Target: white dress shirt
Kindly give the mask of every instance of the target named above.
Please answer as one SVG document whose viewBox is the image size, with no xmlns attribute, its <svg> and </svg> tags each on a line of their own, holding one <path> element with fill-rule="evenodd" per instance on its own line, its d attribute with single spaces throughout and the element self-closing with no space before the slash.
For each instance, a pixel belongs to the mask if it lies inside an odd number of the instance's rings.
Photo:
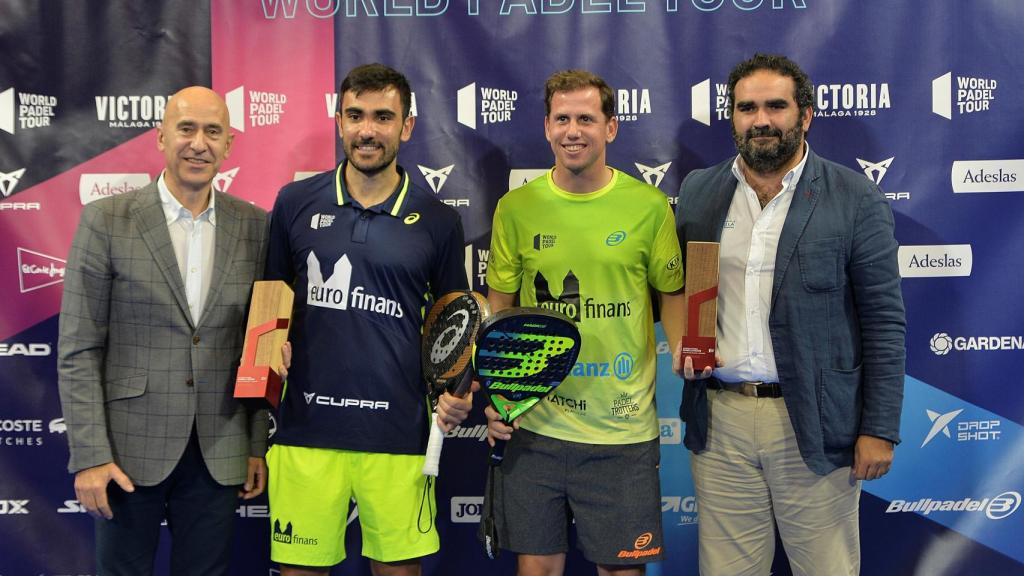
<svg viewBox="0 0 1024 576">
<path fill-rule="evenodd" d="M 747 182 L 736 158 L 731 168 L 738 181 L 723 228 L 721 237 L 717 324 L 718 336 L 717 341 L 718 353 L 725 365 L 714 370 L 714 376 L 724 382 L 760 381 L 765 382 L 778 382 L 778 374 L 768 324 L 776 256 L 780 235 L 794 195 L 794 191 L 805 167 L 809 146 L 805 146 L 802 161 L 784 176 L 782 190 L 762 208 L 755 192 Z"/>
<path fill-rule="evenodd" d="M 213 266 L 216 218 L 215 213 L 215 194 L 211 191 L 208 207 L 195 218 L 170 192 L 161 173 L 157 183 L 161 202 L 178 266 L 184 285 L 189 309 L 193 324 L 198 324 L 210 286 Z"/>
</svg>

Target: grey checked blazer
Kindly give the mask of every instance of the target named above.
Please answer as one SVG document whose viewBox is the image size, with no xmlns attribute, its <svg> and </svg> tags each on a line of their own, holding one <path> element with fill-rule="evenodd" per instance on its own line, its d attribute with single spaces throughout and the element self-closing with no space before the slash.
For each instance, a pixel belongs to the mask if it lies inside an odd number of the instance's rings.
<svg viewBox="0 0 1024 576">
<path fill-rule="evenodd" d="M 84 207 L 68 258 L 59 326 L 58 365 L 60 395 L 70 449 L 69 471 L 73 472 L 115 461 L 136 485 L 155 486 L 170 474 L 186 448 L 194 421 L 204 460 L 213 477 L 223 485 L 241 484 L 245 480 L 248 457 L 265 455 L 268 423 L 266 411 L 250 411 L 231 397 L 243 340 L 245 321 L 253 283 L 262 276 L 267 244 L 266 212 L 227 194 L 216 193 L 215 255 L 210 288 L 197 326 L 193 323 L 155 182 L 137 191 L 96 201 Z"/>
</svg>

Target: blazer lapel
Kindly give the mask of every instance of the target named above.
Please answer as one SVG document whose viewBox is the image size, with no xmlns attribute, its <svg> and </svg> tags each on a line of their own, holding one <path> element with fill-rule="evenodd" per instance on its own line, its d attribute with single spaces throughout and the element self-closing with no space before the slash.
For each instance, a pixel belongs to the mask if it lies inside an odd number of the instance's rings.
<svg viewBox="0 0 1024 576">
<path fill-rule="evenodd" d="M 153 260 L 165 279 L 172 294 L 188 323 L 192 325 L 191 317 L 184 289 L 184 285 L 173 248 L 156 184 L 154 183 L 139 195 L 135 206 L 132 210 L 132 216 L 136 223 L 143 241 L 153 256 Z"/>
<path fill-rule="evenodd" d="M 820 187 L 821 164 L 819 158 L 812 151 L 808 151 L 808 159 L 803 173 L 794 192 L 794 196 L 781 233 L 777 250 L 772 293 L 772 309 L 778 296 L 785 273 L 822 191 Z"/>
<path fill-rule="evenodd" d="M 212 194 L 218 194 L 215 205 L 217 223 L 215 227 L 215 247 L 213 269 L 209 289 L 199 321 L 199 325 L 203 324 L 218 299 L 229 272 L 232 258 L 238 242 L 241 223 L 240 218 L 229 202 L 223 200 L 223 195 L 213 190 Z"/>
</svg>

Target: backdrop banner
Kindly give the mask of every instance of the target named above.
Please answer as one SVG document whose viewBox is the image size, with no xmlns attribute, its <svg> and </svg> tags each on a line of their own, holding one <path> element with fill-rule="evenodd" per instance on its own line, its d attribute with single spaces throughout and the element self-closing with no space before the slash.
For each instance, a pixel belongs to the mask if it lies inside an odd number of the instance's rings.
<svg viewBox="0 0 1024 576">
<path fill-rule="evenodd" d="M 894 211 L 908 321 L 906 395 L 894 469 L 881 480 L 864 483 L 860 506 L 864 575 L 1024 574 L 1024 466 L 1024 392 L 1012 382 L 1024 367 L 1024 307 L 1018 306 L 1024 236 L 1024 172 L 1020 117 L 1024 117 L 1024 69 L 1015 55 L 1024 23 L 1024 3 L 1001 0 L 942 2 L 919 0 L 258 0 L 77 2 L 0 0 L 0 316 L 0 575 L 93 575 L 93 521 L 75 499 L 56 378 L 57 318 L 69 245 L 83 204 L 147 185 L 164 167 L 154 131 L 170 94 L 191 83 L 211 86 L 227 100 L 236 141 L 213 185 L 269 209 L 281 185 L 333 167 L 342 158 L 334 120 L 340 79 L 355 65 L 381 61 L 407 74 L 414 91 L 415 131 L 398 158 L 413 180 L 459 211 L 466 231 L 465 264 L 475 289 L 484 291 L 492 213 L 499 197 L 549 168 L 554 160 L 543 131 L 543 82 L 553 71 L 579 67 L 599 73 L 616 89 L 619 132 L 607 155 L 610 164 L 663 190 L 671 203 L 685 174 L 734 155 L 726 83 L 731 66 L 757 52 L 784 53 L 800 63 L 815 83 L 815 111 L 808 140 L 816 153 L 856 170 L 882 187 Z M 482 395 L 471 418 L 448 435 L 437 490 L 436 520 L 443 548 L 425 561 L 425 575 L 514 574 L 513 554 L 490 562 L 476 540 L 487 470 Z M 662 505 L 667 559 L 647 570 L 651 575 L 696 575 L 698 509 L 677 411 L 683 382 L 671 373 L 669 347 L 659 328 L 657 401 L 661 430 Z M 269 559 L 270 528 L 267 500 L 239 501 L 234 574 L 277 575 Z M 353 505 L 345 561 L 332 575 L 368 575 Z M 595 569 L 573 550 L 566 574 L 591 575 Z M 781 544 L 772 573 L 791 574 Z M 157 574 L 167 575 L 168 538 L 163 538 Z"/>
</svg>

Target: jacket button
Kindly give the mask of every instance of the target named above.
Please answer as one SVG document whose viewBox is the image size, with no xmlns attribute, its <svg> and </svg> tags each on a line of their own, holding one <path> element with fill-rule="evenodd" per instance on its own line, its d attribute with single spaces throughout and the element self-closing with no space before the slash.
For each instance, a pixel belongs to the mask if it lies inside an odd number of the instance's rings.
<svg viewBox="0 0 1024 576">
<path fill-rule="evenodd" d="M 194 380 L 191 378 L 189 378 L 188 380 L 187 378 L 186 385 L 189 387 L 193 387 L 194 385 Z"/>
<path fill-rule="evenodd" d="M 198 335 L 194 335 L 192 341 L 194 345 L 196 345 L 200 342 L 200 338 Z"/>
</svg>

